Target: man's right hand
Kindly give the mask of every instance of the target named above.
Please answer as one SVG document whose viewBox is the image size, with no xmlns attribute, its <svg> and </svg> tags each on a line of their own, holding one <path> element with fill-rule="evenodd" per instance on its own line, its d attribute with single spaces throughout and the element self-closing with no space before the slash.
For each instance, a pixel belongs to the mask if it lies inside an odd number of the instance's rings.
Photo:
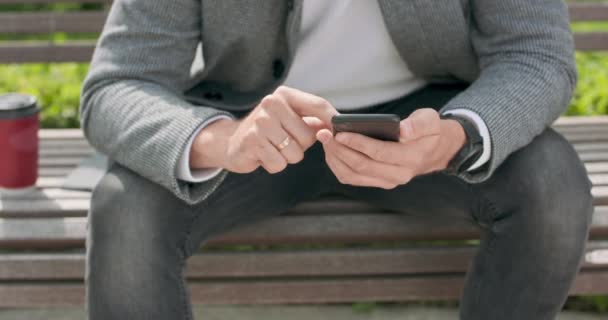
<svg viewBox="0 0 608 320">
<path fill-rule="evenodd" d="M 304 152 L 315 143 L 317 131 L 324 128 L 331 129 L 331 118 L 338 113 L 334 107 L 323 98 L 288 87 L 281 86 L 274 93 L 265 97 L 247 117 L 241 120 L 219 120 L 202 129 L 194 141 L 190 155 L 190 166 L 194 169 L 218 167 L 237 173 L 249 173 L 261 166 L 270 173 L 277 173 L 285 169 L 287 165 L 297 163 L 303 159 Z M 285 145 L 287 140 L 288 144 L 279 150 L 281 144 Z"/>
</svg>

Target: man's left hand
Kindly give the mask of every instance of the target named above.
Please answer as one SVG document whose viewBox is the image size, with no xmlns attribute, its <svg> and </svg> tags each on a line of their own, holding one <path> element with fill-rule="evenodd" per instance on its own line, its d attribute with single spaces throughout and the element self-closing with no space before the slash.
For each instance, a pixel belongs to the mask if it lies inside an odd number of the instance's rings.
<svg viewBox="0 0 608 320">
<path fill-rule="evenodd" d="M 464 145 L 466 141 L 466 136 L 463 128 L 457 121 L 440 119 L 438 112 L 433 109 L 426 108 L 417 110 L 408 117 L 400 122 L 400 138 L 398 142 L 383 141 L 371 138 L 357 133 L 343 132 L 339 133 L 334 137 L 329 130 L 323 129 L 317 133 L 317 138 L 323 145 L 327 164 L 341 183 L 357 186 L 376 187 L 386 189 L 391 189 L 407 183 L 416 176 L 442 170 L 446 168 L 449 162 Z"/>
</svg>

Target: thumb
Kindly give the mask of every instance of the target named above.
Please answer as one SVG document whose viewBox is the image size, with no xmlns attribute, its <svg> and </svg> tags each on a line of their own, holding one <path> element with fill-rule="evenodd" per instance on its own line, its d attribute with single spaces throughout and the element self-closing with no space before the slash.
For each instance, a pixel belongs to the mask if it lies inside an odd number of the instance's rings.
<svg viewBox="0 0 608 320">
<path fill-rule="evenodd" d="M 413 139 L 413 129 L 412 120 L 409 118 L 405 118 L 407 119 L 403 119 L 400 123 L 400 140 L 409 140 Z"/>
<path fill-rule="evenodd" d="M 333 134 L 327 129 L 323 129 L 319 131 L 318 131 L 316 135 L 317 139 L 318 140 L 323 144 L 325 144 L 331 140 L 332 138 L 333 140 Z"/>
<path fill-rule="evenodd" d="M 438 135 L 440 132 L 440 118 L 438 113 L 434 109 L 428 108 L 420 109 L 415 111 L 407 118 L 400 122 L 400 141 L 405 142 L 419 139 L 427 136 Z"/>
</svg>

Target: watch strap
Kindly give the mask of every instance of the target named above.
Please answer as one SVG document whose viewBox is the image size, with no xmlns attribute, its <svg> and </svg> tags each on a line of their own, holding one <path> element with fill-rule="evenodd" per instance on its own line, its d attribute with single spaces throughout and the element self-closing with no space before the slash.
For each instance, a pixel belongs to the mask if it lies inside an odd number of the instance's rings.
<svg viewBox="0 0 608 320">
<path fill-rule="evenodd" d="M 448 119 L 457 121 L 462 127 L 465 133 L 466 139 L 466 143 L 456 154 L 449 163 L 445 171 L 447 173 L 456 175 L 465 171 L 473 165 L 481 156 L 483 152 L 483 140 L 476 126 L 469 120 L 463 117 L 447 114 L 449 115 L 442 115 L 440 119 Z"/>
</svg>

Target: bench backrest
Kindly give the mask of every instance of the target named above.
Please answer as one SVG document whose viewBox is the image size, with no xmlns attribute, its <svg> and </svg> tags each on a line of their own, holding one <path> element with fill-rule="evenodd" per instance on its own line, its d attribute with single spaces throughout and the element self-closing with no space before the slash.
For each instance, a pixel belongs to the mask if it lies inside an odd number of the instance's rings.
<svg viewBox="0 0 608 320">
<path fill-rule="evenodd" d="M 93 5 L 91 10 L 58 12 L 54 11 L 25 11 L 23 7 L 16 11 L 0 12 L 0 36 L 15 35 L 48 35 L 59 32 L 70 33 L 80 33 L 97 35 L 102 28 L 108 10 L 111 4 L 112 0 L 0 0 L 0 8 L 7 8 L 11 5 L 21 5 L 25 4 L 37 7 L 61 3 L 76 3 Z M 89 36 L 89 40 L 74 40 L 64 41 L 60 43 L 49 40 L 35 41 L 28 40 L 0 41 L 0 63 L 57 62 L 89 62 L 95 45 L 95 40 Z M 587 21 L 608 21 L 608 3 L 574 3 L 570 4 L 571 20 L 576 22 Z M 586 32 L 575 34 L 576 48 L 583 51 L 602 50 L 608 50 L 608 32 Z"/>
</svg>

